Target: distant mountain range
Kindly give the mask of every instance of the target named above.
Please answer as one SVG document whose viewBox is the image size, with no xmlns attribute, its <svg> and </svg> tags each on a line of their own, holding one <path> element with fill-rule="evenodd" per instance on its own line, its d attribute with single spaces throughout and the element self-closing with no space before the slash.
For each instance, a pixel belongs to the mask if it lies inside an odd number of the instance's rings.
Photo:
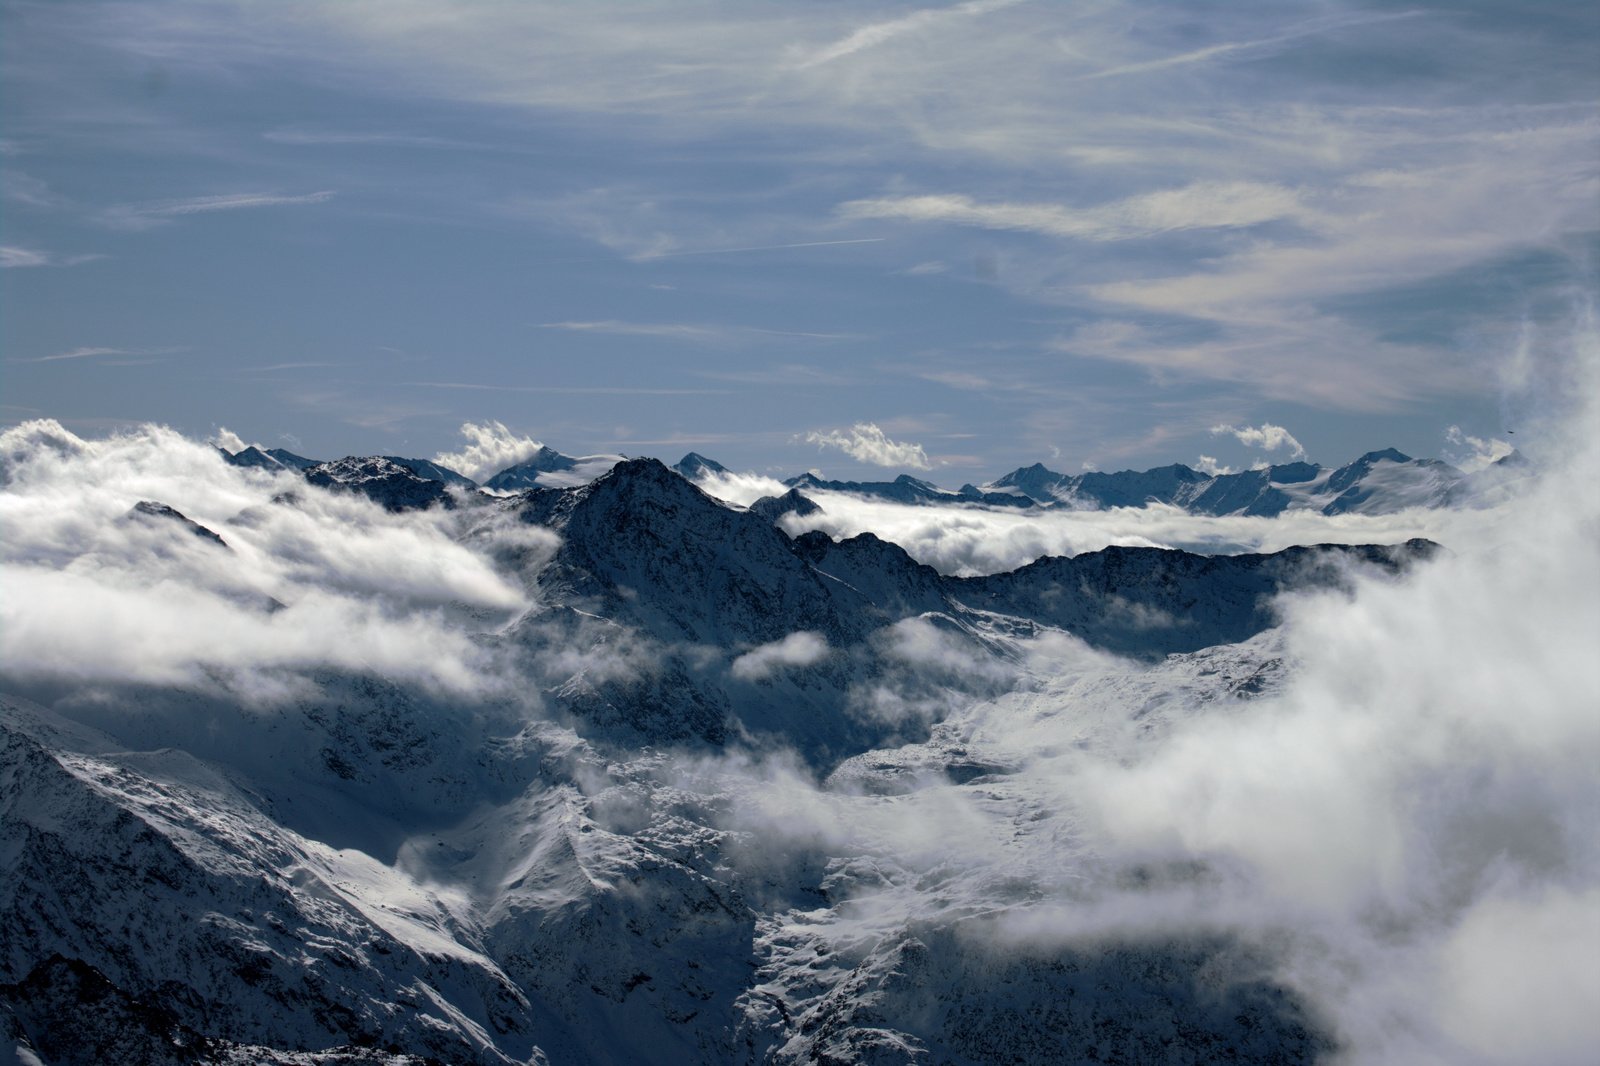
<svg viewBox="0 0 1600 1066">
<path fill-rule="evenodd" d="M 1461 505 L 1530 474 L 1532 465 L 1517 451 L 1471 475 L 1438 459 L 1415 459 L 1392 448 L 1370 452 L 1337 469 L 1300 461 L 1213 476 L 1179 463 L 1147 470 L 1065 475 L 1038 464 L 1019 468 L 982 486 L 966 484 L 954 492 L 909 475 L 879 482 L 827 480 L 808 472 L 782 481 L 792 493 L 758 501 L 757 508 L 770 517 L 817 508 L 804 493 L 845 493 L 913 505 L 933 504 L 1088 510 L 1169 504 L 1194 514 L 1276 516 L 1291 510 L 1314 510 L 1326 515 L 1391 513 L 1413 507 L 1437 507 Z M 282 450 L 250 448 L 222 455 L 233 465 L 301 470 L 316 484 L 348 486 L 400 508 L 438 502 L 451 506 L 445 486 L 478 489 L 476 482 L 431 461 L 390 456 L 356 457 L 325 463 Z M 543 445 L 535 455 L 488 478 L 481 487 L 498 495 L 538 488 L 569 488 L 589 483 L 623 460 L 621 455 L 568 456 Z M 670 468 L 697 484 L 730 472 L 724 465 L 692 451 Z M 435 490 L 413 482 L 437 482 Z"/>
<path fill-rule="evenodd" d="M 1327 515 L 1390 513 L 1412 507 L 1440 507 L 1463 503 L 1485 491 L 1527 474 L 1530 465 L 1515 451 L 1477 474 L 1469 475 L 1437 459 L 1414 459 L 1392 448 L 1373 452 L 1337 469 L 1299 462 L 1211 476 L 1179 463 L 1140 472 L 1061 474 L 1038 464 L 1018 469 L 983 486 L 968 484 L 953 492 L 904 474 L 889 482 L 827 481 L 808 473 L 788 479 L 783 484 L 799 490 L 842 492 L 912 504 L 976 504 L 1026 508 L 1033 507 L 1093 510 L 1166 504 L 1197 514 L 1275 516 L 1289 510 L 1312 509 Z"/>
</svg>

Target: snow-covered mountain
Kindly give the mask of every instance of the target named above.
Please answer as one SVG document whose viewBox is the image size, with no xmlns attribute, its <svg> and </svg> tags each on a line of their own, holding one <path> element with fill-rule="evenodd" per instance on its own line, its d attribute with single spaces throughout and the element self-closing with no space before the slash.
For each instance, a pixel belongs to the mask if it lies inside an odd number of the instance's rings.
<svg viewBox="0 0 1600 1066">
<path fill-rule="evenodd" d="M 911 504 L 972 502 L 1000 506 L 1031 506 L 1035 501 L 1005 492 L 984 492 L 971 485 L 965 485 L 957 492 L 941 489 L 932 483 L 901 474 L 893 482 L 847 482 L 821 479 L 809 472 L 786 480 L 782 483 L 792 489 L 846 492 L 879 497 L 897 502 Z"/>
<path fill-rule="evenodd" d="M 562 454 L 546 446 L 541 446 L 531 458 L 503 470 L 484 482 L 484 488 L 499 492 L 523 490 L 536 487 L 553 488 L 570 487 L 586 483 L 601 475 L 622 459 L 620 455 L 597 455 L 574 457 Z"/>
<path fill-rule="evenodd" d="M 1308 1062 L 1334 1038 L 1251 944 L 1222 931 L 1010 949 L 998 922 L 1029 911 L 1031 873 L 987 860 L 922 863 L 886 836 L 881 845 L 757 813 L 794 785 L 846 820 L 914 818 L 927 798 L 946 795 L 1019 827 L 1049 816 L 1014 754 L 969 732 L 978 713 L 1051 715 L 1082 703 L 1085 742 L 1120 743 L 1130 699 L 1142 705 L 1140 730 L 1272 693 L 1287 669 L 1275 633 L 1279 596 L 1398 577 L 1434 555 L 1434 545 L 1300 547 L 1268 555 L 1212 557 L 1155 548 L 1114 548 L 979 577 L 944 576 L 880 537 L 788 536 L 773 519 L 808 505 L 798 491 L 751 509 L 725 504 L 653 459 L 623 460 L 586 484 L 495 497 L 376 455 L 272 472 L 272 506 L 306 511 L 320 492 L 370 497 L 395 522 L 426 519 L 524 585 L 529 606 L 507 623 L 464 604 L 449 609 L 505 681 L 473 695 L 347 666 L 277 672 L 271 688 L 238 689 L 225 670 L 183 682 L 83 680 L 50 670 L 8 676 L 0 786 L 0 991 L 8 1040 L 43 1062 L 561 1062 L 1078 1062 L 1088 1054 L 1126 1061 Z M 123 518 L 233 557 L 220 536 L 165 502 L 143 501 Z M 1075 858 L 1085 892 L 1146 872 Z M 225 525 L 247 554 L 265 518 L 254 510 Z M 1083 660 L 1077 669 L 1039 666 L 1063 647 Z M 268 612 L 292 626 L 302 607 L 274 601 Z"/>
<path fill-rule="evenodd" d="M 1039 464 L 1020 468 L 980 487 L 968 484 L 953 492 L 907 474 L 885 482 L 829 481 L 809 472 L 784 480 L 783 485 L 796 490 L 844 493 L 914 505 L 971 503 L 995 507 L 1097 509 L 1165 504 L 1203 515 L 1275 516 L 1291 510 L 1314 510 L 1324 514 L 1387 514 L 1413 507 L 1437 507 L 1490 502 L 1498 490 L 1531 474 L 1531 467 L 1519 453 L 1512 453 L 1471 476 L 1437 459 L 1414 459 L 1392 448 L 1373 452 L 1337 469 L 1301 461 L 1211 476 L 1179 463 L 1149 470 L 1064 475 Z M 696 482 L 727 471 L 693 453 L 674 468 Z"/>
<path fill-rule="evenodd" d="M 1437 507 L 1466 502 L 1487 484 L 1504 482 L 1508 475 L 1527 466 L 1519 452 L 1506 456 L 1480 475 L 1467 475 L 1440 460 L 1411 458 L 1393 448 L 1370 452 L 1336 470 L 1301 461 L 1234 473 L 1207 475 L 1180 464 L 1143 472 L 1089 473 L 1072 476 L 1058 474 L 1038 464 L 1000 477 L 988 489 L 1016 491 L 1040 504 L 1099 508 L 1166 503 L 1197 514 L 1274 516 L 1292 509 L 1315 509 L 1324 514 L 1388 514 L 1411 507 Z"/>
</svg>

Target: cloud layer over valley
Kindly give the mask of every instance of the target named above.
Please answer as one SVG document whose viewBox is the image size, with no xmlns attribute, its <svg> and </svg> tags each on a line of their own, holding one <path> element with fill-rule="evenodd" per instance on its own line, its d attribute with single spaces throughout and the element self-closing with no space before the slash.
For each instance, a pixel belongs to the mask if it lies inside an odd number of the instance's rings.
<svg viewBox="0 0 1600 1066">
<path fill-rule="evenodd" d="M 153 426 L 90 441 L 37 421 L 4 434 L 4 675 L 106 730 L 173 743 L 186 734 L 184 702 L 148 703 L 151 687 L 250 709 L 235 730 L 325 704 L 329 671 L 413 688 L 438 708 L 499 705 L 504 738 L 478 752 L 446 718 L 418 718 L 436 777 L 465 821 L 428 828 L 342 771 L 330 777 L 346 826 L 372 803 L 369 849 L 412 891 L 452 897 L 467 928 L 500 930 L 525 878 L 587 874 L 586 889 L 543 889 L 541 914 L 567 914 L 587 892 L 620 901 L 604 865 L 659 848 L 709 848 L 696 876 L 746 894 L 750 934 L 728 956 L 700 954 L 714 973 L 757 971 L 761 993 L 730 984 L 703 1034 L 751 1033 L 784 1061 L 861 1035 L 849 989 L 907 966 L 961 996 L 1020 995 L 1063 957 L 1093 971 L 1129 958 L 1161 958 L 1177 983 L 1254 1013 L 1268 988 L 1339 1063 L 1583 1062 L 1600 1040 L 1590 1008 L 1600 971 L 1589 951 L 1600 907 L 1595 653 L 1600 627 L 1594 441 L 1574 434 L 1563 462 L 1498 507 L 1379 515 L 1212 519 L 1160 508 L 1020 513 L 985 507 L 910 507 L 827 492 L 805 525 L 838 536 L 871 530 L 949 573 L 998 573 L 1045 553 L 1084 552 L 1115 543 L 1273 549 L 1292 542 L 1441 540 L 1450 551 L 1398 579 L 1352 569 L 1344 589 L 1287 593 L 1276 606 L 1283 623 L 1248 640 L 1136 664 L 1053 629 L 964 628 L 938 612 L 910 616 L 873 636 L 878 665 L 857 676 L 862 652 L 799 624 L 781 638 L 729 648 L 661 644 L 619 622 L 543 605 L 563 536 L 493 502 L 391 514 L 359 495 L 328 493 L 291 472 L 231 467 L 213 447 Z M 794 700 L 853 675 L 843 713 L 911 743 L 817 760 L 771 740 L 679 743 L 641 754 L 584 701 L 618 679 L 697 677 L 720 660 L 732 684 Z M 515 857 L 500 821 L 557 799 L 592 829 L 593 858 Z M 920 1046 L 955 1047 L 972 1033 L 903 988 L 878 1000 L 882 1024 Z M 171 506 L 227 543 L 135 506 L 144 499 Z M 292 795 L 259 758 L 248 764 L 267 797 Z M 771 492 L 759 477 L 707 481 L 732 495 Z M 569 711 L 557 713 L 534 694 L 564 675 Z M 619 617 L 650 619 L 637 590 L 618 589 Z M 656 978 L 638 1011 L 679 1011 Z M 534 778 L 515 768 L 529 744 L 546 753 Z M 1129 1000 L 1109 1009 L 1138 1029 L 1147 1008 Z M 579 1029 L 532 1029 L 551 1047 Z M 495 427 L 479 442 L 504 460 Z M 498 813 L 465 815 L 472 795 Z"/>
</svg>

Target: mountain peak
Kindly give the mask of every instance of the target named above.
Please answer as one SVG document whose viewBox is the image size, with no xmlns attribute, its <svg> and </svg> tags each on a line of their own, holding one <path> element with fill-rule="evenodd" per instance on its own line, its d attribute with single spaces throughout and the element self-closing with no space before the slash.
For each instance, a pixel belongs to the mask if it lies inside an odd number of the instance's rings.
<svg viewBox="0 0 1600 1066">
<path fill-rule="evenodd" d="M 212 542 L 224 548 L 229 547 L 220 535 L 208 528 L 192 520 L 174 508 L 156 501 L 142 500 L 135 504 L 126 517 L 130 519 L 155 519 L 175 522 L 200 539 Z"/>
<path fill-rule="evenodd" d="M 727 473 L 727 469 L 719 463 L 692 451 L 671 468 L 683 476 L 691 480 L 695 480 L 707 473 Z"/>
</svg>

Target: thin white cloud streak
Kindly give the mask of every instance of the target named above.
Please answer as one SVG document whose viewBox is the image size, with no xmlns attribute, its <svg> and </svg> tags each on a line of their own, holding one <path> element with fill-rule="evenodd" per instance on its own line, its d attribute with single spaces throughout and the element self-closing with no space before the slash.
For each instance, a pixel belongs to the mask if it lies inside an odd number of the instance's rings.
<svg viewBox="0 0 1600 1066">
<path fill-rule="evenodd" d="M 254 193 L 207 196 L 148 204 L 130 204 L 114 206 L 103 211 L 99 217 L 103 223 L 117 229 L 135 231 L 148 229 L 183 215 L 265 207 L 323 203 L 335 197 L 334 191 L 320 191 L 297 196 Z"/>
<path fill-rule="evenodd" d="M 44 266 L 51 264 L 51 259 L 46 253 L 38 252 L 15 246 L 2 246 L 0 250 L 0 268 L 10 268 Z"/>
<path fill-rule="evenodd" d="M 51 266 L 68 267 L 107 258 L 105 254 L 95 253 L 61 257 L 53 254 L 15 246 L 0 246 L 0 269 Z"/>
<path fill-rule="evenodd" d="M 1048 203 L 979 203 L 964 195 L 940 194 L 850 201 L 838 206 L 841 217 L 897 219 L 922 222 L 944 222 L 1001 230 L 1017 230 L 1092 241 L 1126 240 L 1186 229 L 1242 227 L 1288 218 L 1306 224 L 1315 223 L 1315 215 L 1300 204 L 1294 191 L 1274 184 L 1242 182 L 1207 182 L 1143 194 L 1093 208 L 1075 209 Z"/>
<path fill-rule="evenodd" d="M 837 448 L 858 461 L 882 467 L 930 470 L 932 465 L 922 447 L 913 443 L 892 441 L 876 423 L 857 423 L 849 430 L 813 431 L 806 434 L 805 441 L 819 445 L 819 449 L 829 447 Z"/>
<path fill-rule="evenodd" d="M 752 335 L 793 337 L 826 340 L 851 339 L 853 335 L 847 334 L 778 330 L 744 326 L 698 325 L 679 323 L 638 323 L 615 320 L 567 321 L 538 324 L 540 328 L 574 332 L 631 336 L 657 336 L 706 341 L 725 340 Z"/>
<path fill-rule="evenodd" d="M 809 69 L 872 48 L 893 39 L 955 18 L 977 16 L 1020 2 L 1020 0 L 973 0 L 946 8 L 925 9 L 897 19 L 863 26 L 841 40 L 824 48 L 796 65 L 798 69 Z"/>
<path fill-rule="evenodd" d="M 1341 28 L 1420 17 L 1426 13 L 1420 10 L 1384 15 L 1319 20 L 1291 32 L 1257 40 L 1228 42 L 1157 59 L 1124 64 L 1080 76 L 1078 80 L 1084 81 L 1158 72 L 1169 68 L 1209 62 L 1223 56 L 1268 50 L 1276 46 L 1307 37 L 1322 35 Z"/>
<path fill-rule="evenodd" d="M 12 361 L 34 363 L 60 361 L 107 355 L 142 354 L 148 353 L 139 351 L 100 347 L 80 347 L 69 351 L 53 355 Z"/>
<path fill-rule="evenodd" d="M 444 510 L 393 516 L 363 498 L 316 490 L 294 475 L 228 466 L 213 448 L 153 425 L 93 442 L 80 439 L 50 421 L 25 423 L 0 435 L 4 482 L 0 503 L 3 647 L 0 666 L 16 675 L 55 675 L 97 680 L 204 684 L 222 670 L 242 692 L 271 686 L 274 672 L 325 666 L 381 672 L 466 693 L 497 685 L 502 671 L 470 634 L 513 619 L 531 605 L 520 576 L 458 541 L 460 517 Z M 165 503 L 223 536 L 228 549 L 204 541 L 169 520 L 128 521 L 125 517 L 139 499 Z M 535 555 L 554 546 L 546 531 L 507 529 L 500 536 L 537 540 Z M 296 503 L 273 503 L 283 493 L 294 493 Z"/>
<path fill-rule="evenodd" d="M 656 336 L 679 337 L 689 339 L 707 339 L 717 337 L 723 332 L 719 329 L 685 324 L 663 324 L 631 323 L 613 320 L 587 322 L 577 321 L 542 323 L 538 328 L 578 332 L 641 336 Z"/>
</svg>

